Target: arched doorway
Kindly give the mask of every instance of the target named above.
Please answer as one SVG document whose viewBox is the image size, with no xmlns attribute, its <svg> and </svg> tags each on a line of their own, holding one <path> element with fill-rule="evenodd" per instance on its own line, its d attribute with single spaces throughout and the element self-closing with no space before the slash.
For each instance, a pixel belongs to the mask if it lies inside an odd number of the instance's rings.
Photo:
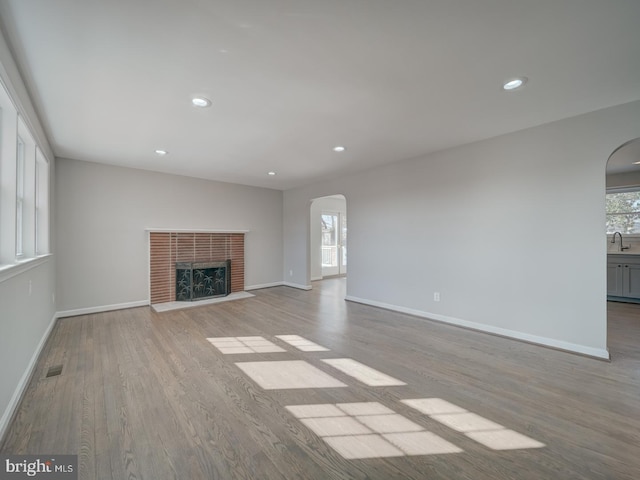
<svg viewBox="0 0 640 480">
<path fill-rule="evenodd" d="M 606 210 L 607 256 L 607 330 L 608 346 L 612 356 L 625 356 L 632 350 L 637 350 L 640 345 L 640 137 L 620 145 L 609 157 L 606 170 L 606 197 L 605 202 Z"/>
</svg>

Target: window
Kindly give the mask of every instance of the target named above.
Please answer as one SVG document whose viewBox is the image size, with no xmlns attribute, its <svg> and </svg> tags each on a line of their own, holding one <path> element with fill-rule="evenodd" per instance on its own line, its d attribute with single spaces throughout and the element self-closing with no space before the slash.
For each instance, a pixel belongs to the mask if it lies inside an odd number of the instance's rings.
<svg viewBox="0 0 640 480">
<path fill-rule="evenodd" d="M 10 277 L 15 266 L 29 264 L 32 259 L 49 254 L 49 191 L 50 175 L 49 162 L 38 146 L 27 121 L 19 113 L 3 84 L 0 81 L 0 281 Z"/>
<path fill-rule="evenodd" d="M 640 190 L 634 191 L 615 192 L 606 194 L 606 230 L 607 234 L 611 234 L 617 231 L 626 234 L 640 233 Z"/>
</svg>

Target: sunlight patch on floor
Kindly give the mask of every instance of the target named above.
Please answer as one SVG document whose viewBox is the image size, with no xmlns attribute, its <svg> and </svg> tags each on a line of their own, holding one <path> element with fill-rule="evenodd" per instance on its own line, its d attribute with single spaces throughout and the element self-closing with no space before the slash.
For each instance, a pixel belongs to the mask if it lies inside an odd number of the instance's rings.
<svg viewBox="0 0 640 480">
<path fill-rule="evenodd" d="M 401 402 L 427 415 L 434 420 L 444 425 L 493 450 L 506 450 L 536 448 L 541 448 L 546 445 L 524 435 L 508 429 L 501 425 L 444 400 L 437 398 L 423 398 L 421 399 L 406 399 Z"/>
<path fill-rule="evenodd" d="M 215 337 L 206 339 L 223 354 L 265 353 L 273 353 L 286 352 L 286 350 L 265 339 L 260 336 L 247 336 L 243 337 Z"/>
<path fill-rule="evenodd" d="M 244 373 L 265 390 L 278 389 L 332 388 L 341 387 L 347 387 L 347 385 L 304 361 L 265 361 L 263 362 L 241 362 L 235 363 Z"/>
<path fill-rule="evenodd" d="M 323 359 L 322 361 L 363 383 L 369 386 L 397 386 L 406 385 L 406 383 L 385 374 L 354 360 L 349 358 L 339 358 L 337 359 Z"/>
<path fill-rule="evenodd" d="M 324 351 L 329 351 L 329 349 L 304 338 L 298 335 L 276 335 L 276 337 L 285 342 L 295 347 L 300 350 L 305 352 Z"/>
<path fill-rule="evenodd" d="M 316 405 L 295 405 L 286 407 L 292 414 L 342 456 L 347 459 L 357 459 L 453 453 L 460 453 L 461 449 L 433 433 L 425 431 L 423 427 L 377 402 L 361 402 L 357 403 L 324 404 Z"/>
<path fill-rule="evenodd" d="M 462 449 L 411 420 L 378 402 L 352 402 L 348 403 L 293 405 L 285 407 L 292 415 L 346 459 L 356 459 L 461 453 Z M 543 443 L 511 430 L 499 424 L 441 398 L 417 398 L 400 400 L 404 405 L 492 450 L 513 450 L 545 447 Z M 343 388 L 349 386 L 304 360 L 281 361 L 236 362 L 235 365 L 260 387 L 267 390 Z M 320 361 L 370 387 L 391 386 L 402 386 L 406 383 L 350 358 L 328 358 Z M 286 350 L 261 336 L 241 336 L 237 337 L 214 337 L 206 339 L 223 354 L 268 353 L 286 352 Z M 276 338 L 304 352 L 329 351 L 325 348 L 298 335 L 275 335 Z"/>
</svg>

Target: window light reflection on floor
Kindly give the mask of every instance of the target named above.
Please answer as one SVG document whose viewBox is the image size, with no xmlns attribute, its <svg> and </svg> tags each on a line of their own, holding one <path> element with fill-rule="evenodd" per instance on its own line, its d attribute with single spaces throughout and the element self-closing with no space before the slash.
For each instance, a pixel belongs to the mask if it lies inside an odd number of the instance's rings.
<svg viewBox="0 0 640 480">
<path fill-rule="evenodd" d="M 329 351 L 329 349 L 310 341 L 305 338 L 298 335 L 276 335 L 275 337 L 293 346 L 299 350 L 306 352 L 325 351 Z"/>
<path fill-rule="evenodd" d="M 260 336 L 247 336 L 243 337 L 217 337 L 207 338 L 207 340 L 223 354 L 263 353 L 277 353 L 284 352 L 287 351 Z"/>
<path fill-rule="evenodd" d="M 406 399 L 400 401 L 411 407 L 454 430 L 462 433 L 469 438 L 493 450 L 512 450 L 517 449 L 540 448 L 546 445 L 519 433 L 508 429 L 503 426 L 474 413 L 468 411 L 456 405 L 439 398 L 422 398 L 420 399 Z"/>
<path fill-rule="evenodd" d="M 406 385 L 406 383 L 376 370 L 355 360 L 348 358 L 333 358 L 331 359 L 323 359 L 322 361 L 365 384 L 365 385 L 377 387 L 382 386 L 399 386 Z"/>
<path fill-rule="evenodd" d="M 243 372 L 261 387 L 266 390 L 285 389 L 304 389 L 327 388 L 347 387 L 347 385 L 305 361 L 259 361 L 257 362 L 236 362 L 235 365 L 240 368 Z"/>
<path fill-rule="evenodd" d="M 306 405 L 295 405 L 286 407 L 292 414 L 342 456 L 347 459 L 357 459 L 391 457 L 410 455 L 430 455 L 462 452 L 461 449 L 433 433 L 427 431 L 421 426 L 377 402 Z"/>
</svg>

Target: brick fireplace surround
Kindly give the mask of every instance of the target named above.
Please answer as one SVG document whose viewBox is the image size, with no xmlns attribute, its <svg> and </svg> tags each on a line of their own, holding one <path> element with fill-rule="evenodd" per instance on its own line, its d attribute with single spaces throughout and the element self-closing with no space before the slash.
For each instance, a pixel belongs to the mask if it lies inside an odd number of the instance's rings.
<svg viewBox="0 0 640 480">
<path fill-rule="evenodd" d="M 150 304 L 173 302 L 176 300 L 175 285 L 175 262 L 214 261 L 220 261 L 231 260 L 231 293 L 244 291 L 244 233 L 208 232 L 149 231 L 150 258 Z"/>
</svg>

